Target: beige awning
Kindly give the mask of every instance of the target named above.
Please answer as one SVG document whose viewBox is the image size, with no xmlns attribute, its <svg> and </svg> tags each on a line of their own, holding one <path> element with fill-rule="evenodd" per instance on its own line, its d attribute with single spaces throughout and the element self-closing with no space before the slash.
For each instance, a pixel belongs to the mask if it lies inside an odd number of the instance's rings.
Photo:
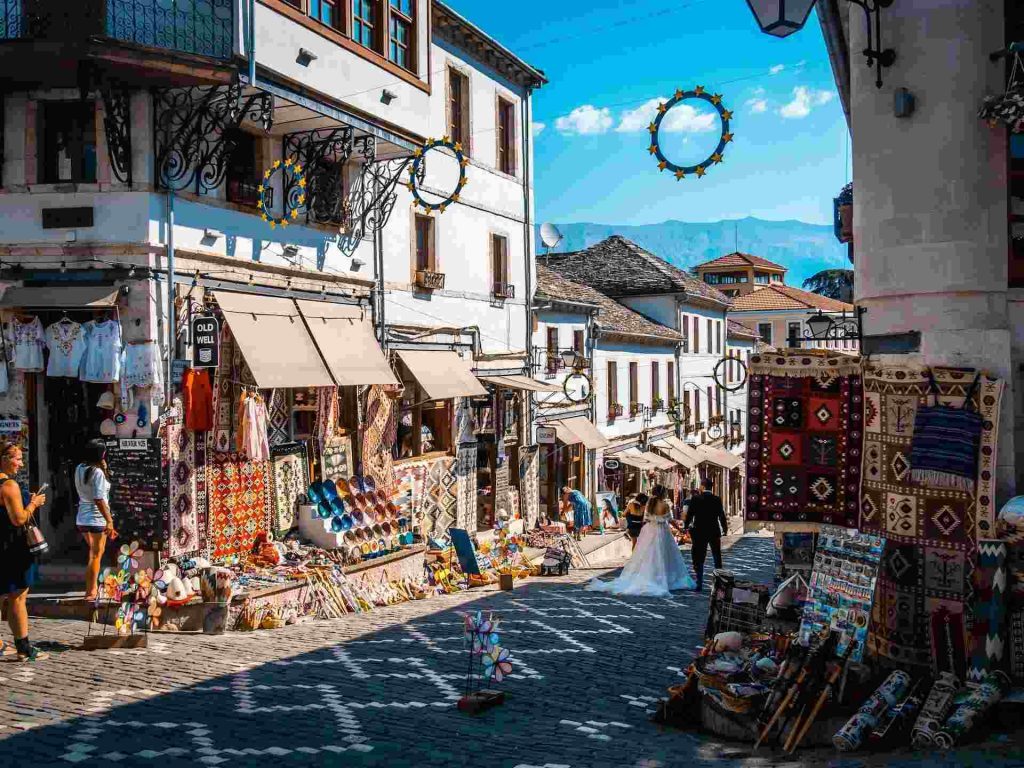
<svg viewBox="0 0 1024 768">
<path fill-rule="evenodd" d="M 336 384 L 343 386 L 399 384 L 391 369 L 375 337 L 372 324 L 364 309 L 357 306 L 323 302 L 299 300 L 297 304 Z"/>
<path fill-rule="evenodd" d="M 667 459 L 652 452 L 646 451 L 641 454 L 642 458 L 655 468 L 660 470 L 667 471 L 676 470 L 676 464 L 674 461 Z"/>
<path fill-rule="evenodd" d="M 718 448 L 702 445 L 696 447 L 696 451 L 701 457 L 702 461 L 709 462 L 730 470 L 741 466 L 744 462 L 744 458 L 733 454 Z"/>
<path fill-rule="evenodd" d="M 292 299 L 221 291 L 215 291 L 214 296 L 253 376 L 258 387 L 266 389 L 309 387 L 332 387 L 334 383 Z"/>
<path fill-rule="evenodd" d="M 570 429 L 564 422 L 559 421 L 555 421 L 549 423 L 555 430 L 557 439 L 565 445 L 572 445 L 579 444 L 583 442 L 582 438 Z"/>
<path fill-rule="evenodd" d="M 604 448 L 611 443 L 602 435 L 591 421 L 584 417 L 575 417 L 557 422 L 563 424 L 573 433 L 578 436 L 577 442 L 582 442 L 587 449 L 595 449 Z"/>
<path fill-rule="evenodd" d="M 480 396 L 489 394 L 472 372 L 472 361 L 461 358 L 457 353 L 449 351 L 419 351 L 403 350 L 398 352 L 399 357 L 407 367 L 431 400 L 443 400 L 457 397 Z"/>
<path fill-rule="evenodd" d="M 562 388 L 556 385 L 541 382 L 526 376 L 518 375 L 483 375 L 478 373 L 477 377 L 482 381 L 494 384 L 503 387 L 541 393 L 557 393 L 562 392 Z"/>
<path fill-rule="evenodd" d="M 619 460 L 624 464 L 641 469 L 649 469 L 653 468 L 640 452 L 634 449 L 630 449 L 621 453 L 609 455 L 606 457 Z"/>
<path fill-rule="evenodd" d="M 54 309 L 107 308 L 116 306 L 119 290 L 112 286 L 86 286 L 70 285 L 57 287 L 11 287 L 4 292 L 0 306 L 30 309 Z"/>
<path fill-rule="evenodd" d="M 663 441 L 654 443 L 654 447 L 666 453 L 668 457 L 681 466 L 688 469 L 694 469 L 700 464 L 700 459 L 696 457 L 692 457 L 682 452 Z"/>
</svg>

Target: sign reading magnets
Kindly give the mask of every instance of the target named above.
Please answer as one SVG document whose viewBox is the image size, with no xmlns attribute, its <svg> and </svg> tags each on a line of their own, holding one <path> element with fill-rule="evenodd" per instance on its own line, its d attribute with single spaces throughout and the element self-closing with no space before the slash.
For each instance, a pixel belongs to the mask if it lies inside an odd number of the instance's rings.
<svg viewBox="0 0 1024 768">
<path fill-rule="evenodd" d="M 219 364 L 219 351 L 220 327 L 218 319 L 211 315 L 197 315 L 192 318 L 191 325 L 191 336 L 193 348 L 192 367 L 197 368 L 217 368 Z"/>
<path fill-rule="evenodd" d="M 693 90 L 676 90 L 675 94 L 668 102 L 659 104 L 657 116 L 648 128 L 651 135 L 651 143 L 648 149 L 649 153 L 657 158 L 660 171 L 670 170 L 678 181 L 690 174 L 702 178 L 710 167 L 723 162 L 723 155 L 726 145 L 733 141 L 733 135 L 730 131 L 730 123 L 733 113 L 725 108 L 722 102 L 722 96 L 718 94 L 708 94 L 703 86 L 698 86 Z M 702 100 L 713 106 L 721 117 L 721 131 L 719 143 L 713 153 L 700 164 L 689 166 L 681 166 L 674 163 L 665 156 L 661 148 L 660 131 L 666 115 L 675 107 L 684 101 L 693 99 Z"/>
<path fill-rule="evenodd" d="M 423 207 L 425 211 L 436 211 L 443 214 L 450 204 L 457 202 L 463 189 L 468 182 L 466 171 L 469 161 L 466 157 L 460 143 L 452 141 L 446 136 L 441 139 L 428 139 L 422 147 L 414 152 L 414 159 L 409 169 L 410 178 L 406 186 L 412 193 L 414 200 L 414 205 Z M 439 203 L 429 202 L 423 198 L 419 186 L 425 176 L 425 159 L 428 151 L 445 148 L 451 151 L 459 165 L 459 178 L 454 191 L 449 196 Z"/>
<path fill-rule="evenodd" d="M 262 181 L 257 188 L 258 195 L 257 206 L 261 213 L 261 217 L 273 229 L 279 226 L 286 228 L 290 221 L 297 219 L 301 209 L 305 206 L 306 179 L 303 174 L 302 166 L 291 158 L 282 161 L 278 160 L 264 172 Z M 273 206 L 273 187 L 269 181 L 280 171 L 283 175 L 283 214 L 279 217 L 274 216 L 269 212 Z"/>
</svg>

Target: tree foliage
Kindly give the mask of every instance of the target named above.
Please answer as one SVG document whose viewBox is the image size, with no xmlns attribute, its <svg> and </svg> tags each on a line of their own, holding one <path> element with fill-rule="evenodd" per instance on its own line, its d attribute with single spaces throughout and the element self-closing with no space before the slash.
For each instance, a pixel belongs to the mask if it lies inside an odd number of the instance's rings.
<svg viewBox="0 0 1024 768">
<path fill-rule="evenodd" d="M 842 269 L 828 269 L 817 273 L 803 281 L 803 289 L 837 300 L 852 303 L 853 299 L 854 274 L 852 270 Z"/>
</svg>

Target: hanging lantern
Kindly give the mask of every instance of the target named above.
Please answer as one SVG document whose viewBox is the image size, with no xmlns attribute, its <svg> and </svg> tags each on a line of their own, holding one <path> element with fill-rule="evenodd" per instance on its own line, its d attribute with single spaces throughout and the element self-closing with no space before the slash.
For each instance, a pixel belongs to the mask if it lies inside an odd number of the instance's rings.
<svg viewBox="0 0 1024 768">
<path fill-rule="evenodd" d="M 786 37 L 802 29 L 805 24 L 814 5 L 815 0 L 747 0 L 749 6 L 763 32 L 778 37 Z"/>
</svg>

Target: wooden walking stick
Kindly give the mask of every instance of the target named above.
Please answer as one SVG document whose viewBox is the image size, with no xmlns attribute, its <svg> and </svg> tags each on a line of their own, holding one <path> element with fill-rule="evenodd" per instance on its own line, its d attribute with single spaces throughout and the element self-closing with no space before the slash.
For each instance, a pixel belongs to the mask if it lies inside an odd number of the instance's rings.
<svg viewBox="0 0 1024 768">
<path fill-rule="evenodd" d="M 755 752 L 767 737 L 772 729 L 788 708 L 797 692 L 800 681 L 810 663 L 815 650 L 813 644 L 807 648 L 795 645 L 789 649 L 794 654 L 787 659 L 778 679 L 779 686 L 771 695 L 762 716 L 768 717 L 754 746 Z"/>
<path fill-rule="evenodd" d="M 852 635 L 841 659 L 836 659 L 829 662 L 828 671 L 824 685 L 815 703 L 803 721 L 795 722 L 784 749 L 789 753 L 793 752 L 803 740 L 820 712 L 824 706 L 847 665 L 855 644 Z"/>
</svg>

